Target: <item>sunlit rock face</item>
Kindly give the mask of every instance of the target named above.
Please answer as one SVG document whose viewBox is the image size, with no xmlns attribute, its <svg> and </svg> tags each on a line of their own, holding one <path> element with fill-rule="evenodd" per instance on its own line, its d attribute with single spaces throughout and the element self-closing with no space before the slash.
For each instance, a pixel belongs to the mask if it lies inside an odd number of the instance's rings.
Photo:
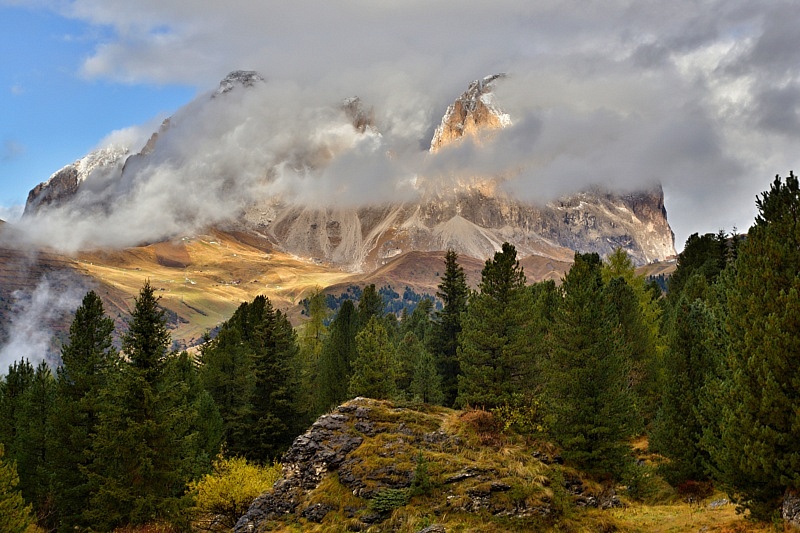
<svg viewBox="0 0 800 533">
<path fill-rule="evenodd" d="M 513 243 L 521 256 L 537 255 L 570 261 L 574 252 L 596 252 L 605 256 L 618 247 L 624 248 L 636 264 L 643 264 L 675 255 L 674 236 L 667 220 L 663 191 L 660 186 L 632 193 L 620 194 L 601 190 L 579 191 L 555 201 L 540 204 L 520 201 L 503 192 L 499 176 L 474 176 L 448 190 L 423 184 L 417 201 L 353 209 L 317 208 L 271 204 L 250 211 L 250 222 L 288 250 L 300 256 L 333 263 L 355 269 L 371 270 L 408 251 L 435 251 L 453 249 L 460 254 L 480 258 L 490 257 L 506 241 Z M 505 77 L 500 74 L 474 81 L 447 109 L 431 140 L 430 151 L 435 152 L 468 139 L 478 146 L 499 129 L 510 125 L 513 121 L 496 103 L 492 88 Z M 354 127 L 364 129 L 354 120 Z"/>
<path fill-rule="evenodd" d="M 511 122 L 510 117 L 499 109 L 495 104 L 492 88 L 496 81 L 503 78 L 504 74 L 496 74 L 471 83 L 466 91 L 449 106 L 435 132 L 431 142 L 430 151 L 435 152 L 440 148 L 465 137 L 470 137 L 478 140 L 489 131 L 508 126 Z"/>
<path fill-rule="evenodd" d="M 416 193 L 400 201 L 385 201 L 357 207 L 301 201 L 269 192 L 283 169 L 289 168 L 297 174 L 317 172 L 362 139 L 380 140 L 382 134 L 373 109 L 355 96 L 344 100 L 326 116 L 339 117 L 341 125 L 319 129 L 334 141 L 318 133 L 280 147 L 280 151 L 264 152 L 262 138 L 249 145 L 234 144 L 222 165 L 219 158 L 203 160 L 204 152 L 193 147 L 214 148 L 220 141 L 202 134 L 219 135 L 215 125 L 197 121 L 208 108 L 217 110 L 207 115 L 219 121 L 226 104 L 240 113 L 243 107 L 264 102 L 245 98 L 270 82 L 254 71 L 236 71 L 227 76 L 215 91 L 191 103 L 164 122 L 143 147 L 103 148 L 59 171 L 30 192 L 23 219 L 64 206 L 79 212 L 86 202 L 106 213 L 114 210 L 117 196 L 142 191 L 140 176 L 147 174 L 164 176 L 171 168 L 187 168 L 220 173 L 205 177 L 197 192 L 216 198 L 232 198 L 228 205 L 240 206 L 225 214 L 203 213 L 209 224 L 249 231 L 269 239 L 278 248 L 305 259 L 347 269 L 370 271 L 407 251 L 439 251 L 453 248 L 459 254 L 483 259 L 491 256 L 506 241 L 514 244 L 520 256 L 536 255 L 569 261 L 575 251 L 608 254 L 618 247 L 624 248 L 638 265 L 674 255 L 674 238 L 667 219 L 661 186 L 622 194 L 599 189 L 577 191 L 554 201 L 523 201 L 507 193 L 502 186 L 507 176 L 477 175 L 441 184 L 423 176 L 414 184 Z M 504 112 L 493 90 L 506 76 L 498 74 L 474 81 L 447 109 L 429 142 L 431 157 L 468 141 L 479 151 L 503 129 L 513 125 L 513 118 Z M 252 112 L 242 114 L 245 124 L 231 124 L 224 134 L 233 135 L 238 128 L 253 128 Z M 189 115 L 195 120 L 191 133 L 180 127 Z M 168 203 L 167 208 L 192 210 L 179 201 Z M 192 134 L 192 144 L 184 142 L 180 135 Z M 240 175 L 255 175 L 255 181 L 241 180 Z M 238 164 L 240 151 L 250 162 Z M 257 165 L 253 166 L 253 153 L 260 154 Z M 184 217 L 191 220 L 197 216 L 187 212 Z M 172 235 L 153 235 L 154 240 Z M 242 182 L 251 186 L 241 191 Z"/>
</svg>

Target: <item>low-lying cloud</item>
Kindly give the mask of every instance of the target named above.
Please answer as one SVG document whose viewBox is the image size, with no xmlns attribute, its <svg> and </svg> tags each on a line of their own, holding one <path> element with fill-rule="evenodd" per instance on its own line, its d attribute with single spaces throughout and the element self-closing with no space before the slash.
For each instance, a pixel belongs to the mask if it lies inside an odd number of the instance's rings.
<svg viewBox="0 0 800 533">
<path fill-rule="evenodd" d="M 666 4 L 502 1 L 494 2 L 326 2 L 209 4 L 201 10 L 187 0 L 146 1 L 133 4 L 119 0 L 76 0 L 59 6 L 62 14 L 113 29 L 117 37 L 100 44 L 82 66 L 84 76 L 125 82 L 190 83 L 209 88 L 228 71 L 241 66 L 258 69 L 268 82 L 250 90 L 237 90 L 213 99 L 206 92 L 176 114 L 151 157 L 132 161 L 119 180 L 97 175 L 76 203 L 24 223 L 30 239 L 65 248 L 134 244 L 194 230 L 235 217 L 252 200 L 274 196 L 302 203 L 351 205 L 413 199 L 421 182 L 441 187 L 482 175 L 502 176 L 507 191 L 526 200 L 544 202 L 585 187 L 597 185 L 630 191 L 661 183 L 679 247 L 690 233 L 748 227 L 755 213 L 754 200 L 776 174 L 799 168 L 796 143 L 800 130 L 800 48 L 793 46 L 800 5 L 793 1 L 736 2 L 717 0 L 699 6 L 686 0 Z M 509 75 L 496 86 L 496 103 L 511 116 L 513 124 L 478 147 L 468 142 L 430 155 L 425 149 L 446 107 L 475 78 L 499 72 Z M 339 106 L 344 98 L 356 95 L 375 112 L 375 128 L 362 135 L 353 129 Z"/>
<path fill-rule="evenodd" d="M 72 312 L 79 306 L 85 290 L 83 284 L 71 276 L 65 279 L 58 274 L 51 274 L 40 279 L 35 288 L 31 290 L 18 290 L 13 293 L 11 320 L 7 327 L 8 331 L 8 341 L 0 347 L 0 375 L 5 374 L 10 364 L 26 358 L 34 367 L 41 361 L 55 355 L 53 341 L 55 333 L 51 326 L 66 314 Z"/>
</svg>

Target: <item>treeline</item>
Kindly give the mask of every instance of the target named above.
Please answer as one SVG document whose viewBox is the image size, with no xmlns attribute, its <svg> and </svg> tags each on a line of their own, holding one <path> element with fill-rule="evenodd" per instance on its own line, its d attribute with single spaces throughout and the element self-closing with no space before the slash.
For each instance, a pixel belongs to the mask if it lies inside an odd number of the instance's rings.
<svg viewBox="0 0 800 533">
<path fill-rule="evenodd" d="M 413 312 L 421 300 L 426 299 L 432 300 L 436 310 L 441 309 L 441 302 L 435 300 L 432 295 L 425 293 L 419 294 L 409 287 L 405 287 L 402 295 L 395 291 L 391 285 L 379 287 L 378 292 L 384 303 L 384 312 L 399 315 Z M 359 301 L 363 292 L 362 286 L 354 285 L 348 285 L 340 295 L 326 294 L 325 301 L 330 316 L 336 316 L 344 301 L 351 300 L 355 303 Z M 310 301 L 307 297 L 300 301 L 302 316 L 309 316 Z M 324 322 L 329 325 L 330 317 Z"/>
<path fill-rule="evenodd" d="M 759 214 L 746 239 L 721 233 L 689 237 L 665 296 L 659 286 L 635 274 L 633 264 L 621 249 L 603 261 L 597 254 L 578 254 L 560 286 L 551 281 L 528 284 L 513 245 L 507 244 L 485 263 L 477 290 L 470 291 L 456 253 L 449 250 L 436 296 L 442 307 L 422 297 L 412 312 L 387 313 L 383 294 L 371 284 L 363 289 L 357 302 L 346 298 L 333 318 L 321 289 L 309 296 L 306 323 L 295 331 L 284 313 L 263 296 L 242 304 L 194 359 L 185 353 L 170 353 L 166 319 L 148 282 L 141 290 L 120 354 L 111 345 L 112 324 L 96 294 L 89 292 L 77 312 L 55 376 L 45 364 L 14 363 L 0 385 L 0 441 L 6 446 L 0 469 L 15 464 L 22 496 L 32 504 L 41 525 L 61 530 L 109 528 L 158 520 L 187 526 L 194 496 L 186 487 L 209 471 L 217 452 L 267 465 L 318 415 L 355 395 L 489 410 L 510 430 L 558 445 L 562 458 L 604 483 L 624 483 L 635 497 L 647 478 L 633 457 L 632 438 L 647 434 L 652 449 L 666 458 L 657 472 L 675 487 L 691 482 L 714 482 L 756 518 L 773 518 L 785 493 L 800 490 L 800 382 L 797 371 L 800 351 L 800 189 L 793 173 L 785 181 L 778 178 L 757 201 Z"/>
</svg>

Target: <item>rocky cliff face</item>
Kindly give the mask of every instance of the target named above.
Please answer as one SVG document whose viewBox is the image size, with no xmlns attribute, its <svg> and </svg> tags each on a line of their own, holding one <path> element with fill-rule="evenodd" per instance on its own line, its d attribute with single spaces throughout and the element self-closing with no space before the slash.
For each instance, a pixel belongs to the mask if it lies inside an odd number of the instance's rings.
<svg viewBox="0 0 800 533">
<path fill-rule="evenodd" d="M 471 137 L 476 138 L 488 131 L 507 126 L 511 123 L 510 117 L 497 107 L 494 102 L 493 85 L 497 80 L 503 78 L 504 74 L 497 74 L 472 82 L 466 91 L 449 106 L 435 132 L 431 141 L 430 150 L 434 152 L 443 146 L 450 144 L 464 137 Z"/>
<path fill-rule="evenodd" d="M 422 193 L 418 201 L 344 210 L 307 208 L 275 202 L 253 206 L 245 211 L 245 219 L 250 226 L 267 235 L 286 250 L 299 256 L 319 261 L 328 261 L 354 269 L 373 270 L 400 254 L 410 251 L 439 251 L 451 248 L 463 255 L 479 258 L 490 257 L 505 241 L 512 242 L 522 256 L 539 255 L 560 260 L 570 260 L 574 251 L 608 254 L 618 247 L 623 247 L 638 265 L 675 255 L 674 237 L 668 222 L 661 186 L 634 193 L 618 194 L 598 189 L 580 192 L 543 205 L 519 201 L 500 190 L 494 177 L 489 176 L 446 192 L 433 189 Z M 434 134 L 429 148 L 433 152 L 468 137 L 479 143 L 491 132 L 509 125 L 512 119 L 497 106 L 492 89 L 504 76 L 494 75 L 472 82 L 467 90 L 449 106 Z M 362 123 L 354 119 L 354 126 L 363 129 Z"/>
<path fill-rule="evenodd" d="M 451 248 L 464 255 L 482 259 L 491 256 L 506 240 L 515 245 L 521 256 L 536 255 L 569 261 L 574 251 L 607 254 L 621 245 L 638 265 L 674 255 L 674 238 L 667 219 L 661 186 L 625 195 L 603 190 L 580 191 L 550 203 L 523 202 L 502 191 L 500 176 L 476 176 L 474 180 L 445 189 L 422 179 L 416 200 L 351 208 L 307 206 L 273 197 L 251 197 L 236 219 L 219 221 L 222 226 L 241 228 L 272 240 L 276 247 L 304 259 L 329 263 L 352 270 L 372 270 L 407 251 L 439 251 Z M 170 159 L 159 153 L 162 137 L 171 127 L 167 120 L 141 151 L 128 157 L 128 149 L 96 152 L 58 172 L 31 191 L 26 208 L 26 216 L 71 200 L 86 184 L 89 174 L 103 175 L 100 181 L 120 183 L 122 192 L 140 170 Z M 495 101 L 493 86 L 502 82 L 503 74 L 476 80 L 449 106 L 430 142 L 431 153 L 468 138 L 478 146 L 493 132 L 510 125 L 512 120 Z M 326 167 L 333 155 L 328 148 L 300 148 L 281 159 L 277 154 L 270 164 L 287 166 L 302 171 Z M 379 136 L 373 110 L 364 106 L 357 97 L 345 100 L 341 108 L 357 134 Z M 235 71 L 225 78 L 209 100 L 222 100 L 238 86 L 245 90 L 265 81 L 259 74 L 249 71 Z M 263 169 L 264 180 L 273 179 L 273 167 Z M 220 184 L 229 179 L 220 175 Z"/>
</svg>

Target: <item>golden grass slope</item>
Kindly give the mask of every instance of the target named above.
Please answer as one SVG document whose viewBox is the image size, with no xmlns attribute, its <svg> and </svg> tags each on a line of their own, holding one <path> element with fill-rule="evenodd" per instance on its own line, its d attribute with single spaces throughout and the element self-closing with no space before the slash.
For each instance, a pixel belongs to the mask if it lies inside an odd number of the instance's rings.
<svg viewBox="0 0 800 533">
<path fill-rule="evenodd" d="M 156 290 L 163 307 L 180 317 L 173 326 L 172 337 L 189 345 L 202 338 L 203 333 L 228 319 L 240 304 L 262 294 L 270 298 L 276 308 L 289 312 L 293 319 L 299 310 L 295 304 L 316 286 L 324 287 L 341 281 L 351 274 L 319 264 L 304 262 L 290 255 L 273 250 L 268 243 L 245 235 L 215 231 L 208 234 L 140 247 L 121 250 L 82 252 L 75 258 L 75 269 L 95 279 L 100 286 L 99 294 L 106 300 L 109 314 L 129 314 L 134 304 L 133 300 L 147 278 Z"/>
</svg>

